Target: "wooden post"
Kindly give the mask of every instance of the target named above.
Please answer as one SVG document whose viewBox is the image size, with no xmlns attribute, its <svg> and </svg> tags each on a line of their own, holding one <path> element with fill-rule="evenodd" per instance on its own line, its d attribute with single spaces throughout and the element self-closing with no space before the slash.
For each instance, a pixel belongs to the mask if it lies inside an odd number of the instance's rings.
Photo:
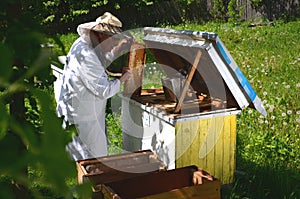
<svg viewBox="0 0 300 199">
<path fill-rule="evenodd" d="M 182 91 L 181 95 L 177 104 L 176 105 L 174 112 L 177 113 L 180 111 L 183 101 L 186 95 L 188 89 L 190 85 L 192 79 L 199 63 L 202 53 L 200 50 L 197 53 L 197 54 L 191 69 L 189 73 L 186 81 Z"/>
</svg>

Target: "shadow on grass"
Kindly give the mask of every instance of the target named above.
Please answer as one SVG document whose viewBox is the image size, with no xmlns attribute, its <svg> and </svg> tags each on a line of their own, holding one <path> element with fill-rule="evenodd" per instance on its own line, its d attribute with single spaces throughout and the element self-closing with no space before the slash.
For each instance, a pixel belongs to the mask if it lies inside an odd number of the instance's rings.
<svg viewBox="0 0 300 199">
<path fill-rule="evenodd" d="M 252 163 L 247 163 L 245 168 L 243 168 L 243 171 L 237 171 L 235 175 L 235 179 L 234 183 L 229 186 L 222 187 L 222 199 L 285 199 L 300 199 L 300 172 L 296 170 L 293 170 L 285 168 L 277 168 L 276 165 L 265 167 L 267 166 L 262 166 L 256 165 Z"/>
</svg>

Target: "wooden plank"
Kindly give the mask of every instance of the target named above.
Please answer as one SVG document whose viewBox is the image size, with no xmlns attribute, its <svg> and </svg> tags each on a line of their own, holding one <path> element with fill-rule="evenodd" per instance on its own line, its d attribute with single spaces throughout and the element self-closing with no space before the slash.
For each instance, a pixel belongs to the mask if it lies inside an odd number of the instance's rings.
<svg viewBox="0 0 300 199">
<path fill-rule="evenodd" d="M 147 164 L 143 164 L 135 166 L 124 168 L 121 170 L 119 170 L 111 168 L 105 172 L 99 172 L 98 174 L 92 175 L 86 176 L 88 175 L 83 176 L 83 182 L 86 181 L 90 181 L 96 185 L 100 185 L 102 184 L 109 183 L 117 181 L 144 175 L 148 173 L 159 171 L 163 171 L 158 169 L 160 168 L 160 163 L 149 163 Z"/>
<path fill-rule="evenodd" d="M 200 143 L 199 148 L 197 154 L 200 161 L 199 164 L 205 170 L 207 170 L 207 158 L 206 154 L 204 157 L 201 153 L 201 149 L 203 148 L 206 152 L 207 144 L 207 143 L 205 139 L 207 135 L 208 124 L 209 124 L 210 119 L 203 119 L 199 121 L 200 123 L 200 130 L 199 128 L 200 134 L 199 138 L 201 141 L 201 145 Z"/>
<path fill-rule="evenodd" d="M 76 162 L 77 167 L 78 183 L 80 184 L 88 180 L 94 183 L 95 187 L 99 185 L 104 183 L 136 176 L 151 172 L 165 170 L 166 168 L 162 161 L 150 150 L 141 151 L 130 153 L 121 154 L 109 156 L 84 160 L 80 160 Z"/>
<path fill-rule="evenodd" d="M 236 115 L 232 115 L 231 117 L 230 115 L 230 136 L 231 134 L 230 141 L 230 155 L 231 153 L 230 160 L 230 174 L 229 183 L 232 183 L 234 179 L 234 175 L 236 168 Z"/>
<path fill-rule="evenodd" d="M 198 126 L 199 122 L 198 120 L 191 120 L 186 122 L 184 122 L 189 124 L 188 129 L 189 127 L 189 142 L 187 146 L 188 148 L 186 155 L 188 158 L 189 156 L 189 161 L 185 163 L 186 166 L 191 165 L 199 165 L 200 167 L 202 166 L 198 164 L 197 157 L 198 152 L 199 144 L 195 139 L 197 139 L 198 130 Z"/>
<path fill-rule="evenodd" d="M 203 169 L 207 170 L 207 142 L 206 138 L 207 134 L 208 124 L 211 120 L 210 118 L 208 119 L 193 120 L 181 122 L 177 122 L 175 126 L 176 130 L 176 152 L 177 156 L 176 166 L 177 168 L 182 167 L 189 165 L 198 165 Z M 186 140 L 188 138 L 190 143 L 189 148 L 184 154 L 183 151 L 187 144 L 182 140 Z M 178 154 L 182 154 L 179 158 Z M 202 153 L 200 155 L 200 148 Z"/>
<path fill-rule="evenodd" d="M 223 149 L 223 145 L 224 137 L 223 139 L 224 133 L 224 117 L 216 117 L 216 121 L 215 126 L 216 124 L 215 144 L 215 162 L 216 164 L 214 174 L 217 178 L 222 179 L 223 175 L 223 155 L 224 157 Z"/>
<path fill-rule="evenodd" d="M 184 160 L 185 157 L 184 152 L 184 145 L 185 139 L 184 128 L 185 126 L 183 122 L 179 122 L 175 124 L 175 150 L 176 164 L 176 168 L 181 167 L 183 166 L 185 161 Z"/>
<path fill-rule="evenodd" d="M 183 134 L 182 138 L 183 137 L 182 147 L 183 151 L 182 159 L 184 164 L 182 165 L 184 166 L 188 166 L 191 161 L 190 155 L 191 151 L 190 149 L 191 137 L 192 129 L 191 122 L 186 122 L 183 126 L 183 131 L 181 133 Z"/>
<path fill-rule="evenodd" d="M 77 182 L 78 184 L 82 184 L 83 182 L 83 176 L 87 174 L 86 170 L 82 167 L 82 165 L 77 162 L 76 161 L 77 173 Z"/>
<path fill-rule="evenodd" d="M 181 188 L 182 189 L 176 189 L 169 192 L 165 192 L 160 194 L 149 196 L 144 197 L 139 199 L 171 199 L 169 198 L 184 199 L 188 198 L 191 199 L 219 199 L 221 198 L 220 191 L 220 181 L 212 181 L 214 182 L 203 183 L 205 184 Z"/>
<path fill-rule="evenodd" d="M 134 152 L 108 156 L 97 158 L 85 159 L 87 160 L 81 160 L 77 161 L 80 165 L 85 166 L 90 164 L 94 164 L 101 163 L 109 164 L 109 162 L 117 163 L 121 165 L 128 164 L 132 164 L 132 158 L 133 160 L 142 162 L 147 160 L 152 157 L 153 158 L 157 158 L 151 150 L 144 150 L 142 151 Z"/>
<path fill-rule="evenodd" d="M 102 191 L 104 198 L 105 199 L 121 199 L 121 197 L 116 194 L 113 189 L 108 186 L 104 185 L 103 186 Z"/>
<path fill-rule="evenodd" d="M 231 116 L 226 116 L 224 119 L 225 123 L 224 124 L 224 133 L 223 140 L 224 138 L 223 155 L 223 173 L 222 182 L 223 184 L 227 184 L 232 183 L 234 179 L 233 180 L 235 169 L 235 156 L 236 148 L 235 150 L 236 134 L 236 126 L 235 128 L 236 120 L 236 116 L 234 115 L 229 115 Z"/>
<path fill-rule="evenodd" d="M 199 185 L 194 185 L 193 180 L 194 172 L 198 170 L 198 167 L 194 166 L 190 166 L 166 171 L 151 173 L 133 178 L 123 180 L 105 184 L 103 187 L 104 188 L 103 192 L 106 198 L 139 198 L 146 198 L 150 199 L 162 198 L 159 196 L 170 198 L 175 198 L 171 196 L 180 194 L 192 196 L 194 195 L 198 196 L 201 195 L 206 197 L 204 198 L 220 198 L 220 184 L 219 180 L 215 179 L 213 181 L 203 180 L 203 183 Z M 190 198 L 200 198 L 198 197 L 187 197 Z"/>
<path fill-rule="evenodd" d="M 199 49 L 199 51 L 197 53 L 196 57 L 189 73 L 186 81 L 182 91 L 181 95 L 177 104 L 176 105 L 174 112 L 177 113 L 180 111 L 181 107 L 181 106 L 186 95 L 186 91 L 187 92 L 190 85 L 192 79 L 199 63 L 202 53 Z"/>
<path fill-rule="evenodd" d="M 191 159 L 190 164 L 193 165 L 197 165 L 202 168 L 203 168 L 203 166 L 199 157 L 199 149 L 202 142 L 200 139 L 200 128 L 201 120 L 195 120 L 191 122 L 192 130 L 193 132 L 194 130 L 195 134 L 191 143 L 190 150 L 189 154 Z"/>
<path fill-rule="evenodd" d="M 207 143 L 206 148 L 206 152 L 205 150 L 207 162 L 207 166 L 206 170 L 213 175 L 214 175 L 216 165 L 215 158 L 215 149 L 214 145 L 216 130 L 216 125 L 215 127 L 216 121 L 216 119 L 214 118 L 210 118 L 208 124 L 206 132 L 207 131 L 206 139 L 205 137 Z"/>
<path fill-rule="evenodd" d="M 230 149 L 230 140 L 231 134 L 230 121 L 230 117 L 225 117 L 224 131 L 224 135 L 223 137 L 224 141 L 223 152 L 224 156 L 223 157 L 223 169 L 224 175 L 223 173 L 222 183 L 225 183 L 230 181 L 230 158 L 231 154 Z"/>
<path fill-rule="evenodd" d="M 176 167 L 182 167 L 190 165 L 198 165 L 197 159 L 198 149 L 196 149 L 197 145 L 196 143 L 195 145 L 195 138 L 196 140 L 200 136 L 197 136 L 198 132 L 199 124 L 198 126 L 199 120 L 191 120 L 189 121 L 181 122 L 177 122 L 175 126 L 176 138 Z"/>
<path fill-rule="evenodd" d="M 133 43 L 130 50 L 128 61 L 128 67 L 131 71 L 133 75 L 132 76 L 132 77 L 125 81 L 123 95 L 129 96 L 140 95 L 141 91 L 143 76 L 144 70 L 144 66 L 146 59 L 146 54 L 145 45 L 143 44 L 137 43 Z"/>
<path fill-rule="evenodd" d="M 199 170 L 194 166 L 189 166 L 191 167 L 180 168 L 163 172 L 157 172 L 140 176 L 133 178 L 117 181 L 110 183 L 105 184 L 108 186 L 117 194 L 122 198 L 137 198 L 169 191 L 174 189 L 179 188 L 185 187 L 191 185 L 192 181 L 192 175 L 194 171 Z"/>
</svg>

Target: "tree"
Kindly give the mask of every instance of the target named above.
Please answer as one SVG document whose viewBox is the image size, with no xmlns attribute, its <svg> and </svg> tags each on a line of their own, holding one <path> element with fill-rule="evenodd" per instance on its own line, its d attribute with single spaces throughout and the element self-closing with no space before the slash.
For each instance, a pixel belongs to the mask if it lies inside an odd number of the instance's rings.
<svg viewBox="0 0 300 199">
<path fill-rule="evenodd" d="M 65 146 L 69 139 L 69 135 L 61 129 L 61 121 L 55 115 L 53 99 L 48 87 L 52 82 L 52 77 L 50 73 L 50 62 L 51 52 L 41 45 L 46 42 L 41 25 L 40 21 L 36 20 L 37 16 L 32 12 L 24 11 L 30 1 L 13 0 L 2 0 L 0 4 L 0 54 L 1 58 L 0 67 L 0 160 L 0 182 L 1 186 L 0 193 L 0 198 L 34 198 L 41 194 L 38 189 L 32 189 L 32 186 L 37 184 L 49 187 L 51 193 L 56 196 L 72 197 L 72 192 L 66 182 L 66 178 L 73 178 L 76 174 L 75 164 L 70 159 L 65 150 Z"/>
</svg>

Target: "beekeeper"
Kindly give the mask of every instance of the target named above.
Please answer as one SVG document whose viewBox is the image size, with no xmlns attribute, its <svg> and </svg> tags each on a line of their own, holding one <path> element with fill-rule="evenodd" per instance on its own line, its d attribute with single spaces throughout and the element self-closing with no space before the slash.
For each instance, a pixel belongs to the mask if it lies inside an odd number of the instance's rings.
<svg viewBox="0 0 300 199">
<path fill-rule="evenodd" d="M 66 63 L 63 70 L 62 84 L 60 90 L 59 98 L 57 104 L 57 115 L 64 118 L 64 126 L 74 124 L 78 132 L 78 136 L 73 136 L 72 142 L 67 145 L 67 150 L 73 159 L 77 160 L 103 156 L 107 155 L 107 140 L 105 122 L 105 112 L 107 99 L 119 92 L 121 83 L 130 78 L 132 72 L 128 71 L 118 79 L 110 80 L 106 72 L 106 68 L 120 53 L 129 49 L 131 42 L 127 39 L 120 39 L 120 36 L 122 24 L 119 19 L 114 16 L 110 13 L 106 12 L 95 21 L 81 24 L 77 27 L 77 31 L 80 36 L 72 45 L 66 59 Z"/>
</svg>

